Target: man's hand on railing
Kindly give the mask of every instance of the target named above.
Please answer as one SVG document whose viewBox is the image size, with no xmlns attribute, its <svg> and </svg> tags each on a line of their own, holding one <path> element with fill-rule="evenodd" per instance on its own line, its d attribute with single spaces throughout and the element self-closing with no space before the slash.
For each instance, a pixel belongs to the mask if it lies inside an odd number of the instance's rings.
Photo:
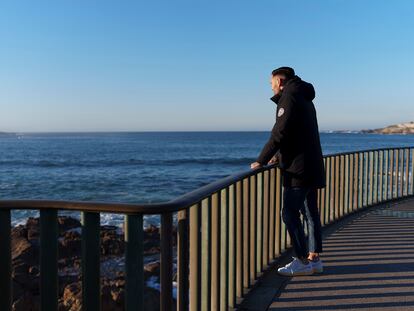
<svg viewBox="0 0 414 311">
<path fill-rule="evenodd" d="M 278 153 L 277 153 L 268 161 L 267 165 L 278 164 L 279 160 Z M 262 164 L 258 162 L 255 162 L 250 165 L 251 169 L 256 169 L 262 167 Z"/>
<path fill-rule="evenodd" d="M 256 169 L 262 167 L 262 164 L 258 162 L 253 162 L 255 163 L 251 163 L 250 168 L 252 169 Z"/>
</svg>

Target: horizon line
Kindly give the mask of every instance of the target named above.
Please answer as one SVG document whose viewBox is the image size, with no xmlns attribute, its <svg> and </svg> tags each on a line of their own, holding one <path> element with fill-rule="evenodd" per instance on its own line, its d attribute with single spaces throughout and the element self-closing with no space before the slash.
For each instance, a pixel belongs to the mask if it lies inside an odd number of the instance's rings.
<svg viewBox="0 0 414 311">
<path fill-rule="evenodd" d="M 152 133 L 161 132 L 159 133 L 166 132 L 270 132 L 272 131 L 267 129 L 265 130 L 83 130 L 85 131 L 79 130 L 71 130 L 59 131 L 54 130 L 48 131 L 0 131 L 0 134 L 37 134 L 60 133 Z M 330 132 L 360 132 L 365 129 L 354 130 L 344 129 L 331 130 L 333 129 L 327 129 L 325 130 L 320 130 L 319 133 Z"/>
</svg>

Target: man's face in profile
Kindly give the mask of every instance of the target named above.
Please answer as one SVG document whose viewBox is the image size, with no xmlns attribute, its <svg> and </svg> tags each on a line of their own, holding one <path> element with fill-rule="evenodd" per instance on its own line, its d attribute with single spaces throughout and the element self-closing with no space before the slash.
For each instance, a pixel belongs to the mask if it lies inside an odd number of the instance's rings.
<svg viewBox="0 0 414 311">
<path fill-rule="evenodd" d="M 281 77 L 277 75 L 276 76 L 272 76 L 272 74 L 270 80 L 271 87 L 275 95 L 278 95 L 281 91 L 282 87 L 281 82 L 282 82 Z"/>
</svg>

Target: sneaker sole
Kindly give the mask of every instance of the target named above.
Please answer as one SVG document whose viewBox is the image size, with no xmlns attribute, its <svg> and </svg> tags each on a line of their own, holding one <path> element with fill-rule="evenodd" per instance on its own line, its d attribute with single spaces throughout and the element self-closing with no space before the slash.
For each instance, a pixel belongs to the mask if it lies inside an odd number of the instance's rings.
<svg viewBox="0 0 414 311">
<path fill-rule="evenodd" d="M 291 277 L 296 276 L 306 276 L 311 275 L 315 272 L 312 270 L 310 271 L 296 272 L 293 274 L 285 273 L 277 271 L 279 272 L 277 273 L 283 276 L 287 276 Z"/>
</svg>

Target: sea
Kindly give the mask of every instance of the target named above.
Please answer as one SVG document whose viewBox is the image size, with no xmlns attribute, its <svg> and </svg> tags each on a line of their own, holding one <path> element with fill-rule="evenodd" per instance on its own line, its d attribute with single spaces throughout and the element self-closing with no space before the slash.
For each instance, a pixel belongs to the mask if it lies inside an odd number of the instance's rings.
<svg viewBox="0 0 414 311">
<path fill-rule="evenodd" d="M 23 133 L 0 136 L 0 200 L 19 199 L 36 199 L 144 203 L 164 202 L 229 175 L 250 169 L 249 165 L 254 161 L 269 137 L 269 132 L 118 132 L 114 133 Z M 414 146 L 414 135 L 390 135 L 351 133 L 333 133 L 325 132 L 320 134 L 323 154 L 388 147 Z M 38 217 L 38 211 L 12 211 L 12 224 L 17 225 L 25 222 L 29 216 Z M 119 214 L 101 214 L 101 224 L 121 226 L 124 216 Z M 160 221 L 156 215 L 145 218 L 145 225 L 156 224 Z M 74 217 L 79 217 L 79 213 L 69 212 Z"/>
</svg>

